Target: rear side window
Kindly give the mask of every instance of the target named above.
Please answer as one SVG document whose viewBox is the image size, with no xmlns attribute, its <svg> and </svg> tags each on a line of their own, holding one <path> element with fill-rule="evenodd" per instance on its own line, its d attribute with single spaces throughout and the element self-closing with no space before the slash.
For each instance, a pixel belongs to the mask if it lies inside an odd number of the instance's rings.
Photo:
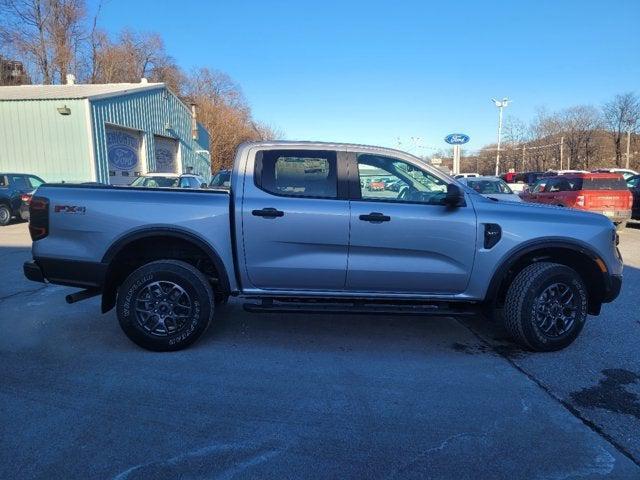
<svg viewBox="0 0 640 480">
<path fill-rule="evenodd" d="M 27 184 L 27 183 L 26 179 L 22 176 L 20 175 L 16 175 L 14 176 L 10 176 L 10 182 L 12 187 L 18 189 L 27 189 L 31 187 Z"/>
<path fill-rule="evenodd" d="M 623 178 L 576 178 L 574 189 L 577 190 L 628 190 L 627 184 Z"/>
<path fill-rule="evenodd" d="M 256 158 L 255 181 L 256 185 L 263 190 L 276 195 L 298 197 L 331 198 L 337 198 L 337 165 L 336 152 L 330 151 L 320 151 L 272 150 L 260 152 Z"/>
</svg>

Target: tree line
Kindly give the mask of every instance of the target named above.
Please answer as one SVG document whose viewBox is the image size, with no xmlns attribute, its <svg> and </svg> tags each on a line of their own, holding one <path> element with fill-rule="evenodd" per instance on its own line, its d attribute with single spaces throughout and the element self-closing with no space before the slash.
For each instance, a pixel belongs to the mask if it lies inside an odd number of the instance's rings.
<svg viewBox="0 0 640 480">
<path fill-rule="evenodd" d="M 90 14 L 84 0 L 0 0 L 0 55 L 19 60 L 24 64 L 29 74 L 27 78 L 34 83 L 53 84 L 65 83 L 68 74 L 73 74 L 80 83 L 101 83 L 140 82 L 142 77 L 151 82 L 163 82 L 186 103 L 197 104 L 198 118 L 211 135 L 210 153 L 213 172 L 231 166 L 236 146 L 244 141 L 274 139 L 281 136 L 281 132 L 253 118 L 250 106 L 237 82 L 224 72 L 207 67 L 198 68 L 186 73 L 167 52 L 161 35 L 153 32 L 139 32 L 128 28 L 114 35 L 101 28 L 99 23 L 101 4 Z"/>
<path fill-rule="evenodd" d="M 503 129 L 503 139 L 501 150 L 500 171 L 505 172 L 510 170 L 521 171 L 545 171 L 551 169 L 569 169 L 590 170 L 603 167 L 614 167 L 625 168 L 627 164 L 627 144 L 629 148 L 629 168 L 640 170 L 640 160 L 639 155 L 640 137 L 637 133 L 640 126 L 640 99 L 635 92 L 621 93 L 599 107 L 588 105 L 577 105 L 553 113 L 541 108 L 528 124 L 514 117 L 507 117 Z M 461 168 L 465 171 L 477 171 L 484 174 L 494 174 L 497 144 L 490 144 L 478 151 L 461 159 Z"/>
</svg>

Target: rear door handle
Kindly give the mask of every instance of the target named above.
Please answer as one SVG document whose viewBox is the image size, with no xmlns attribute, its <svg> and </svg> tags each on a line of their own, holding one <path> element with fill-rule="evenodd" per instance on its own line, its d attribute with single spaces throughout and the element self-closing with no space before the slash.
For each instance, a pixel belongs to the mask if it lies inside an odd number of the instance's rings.
<svg viewBox="0 0 640 480">
<path fill-rule="evenodd" d="M 270 218 L 275 218 L 284 216 L 284 212 L 278 210 L 274 208 L 264 208 L 260 210 L 254 210 L 252 211 L 252 215 L 261 217 Z"/>
<path fill-rule="evenodd" d="M 371 212 L 373 213 L 360 215 L 359 218 L 361 221 L 365 221 L 373 223 L 378 223 L 387 222 L 391 220 L 391 217 L 378 212 Z"/>
</svg>

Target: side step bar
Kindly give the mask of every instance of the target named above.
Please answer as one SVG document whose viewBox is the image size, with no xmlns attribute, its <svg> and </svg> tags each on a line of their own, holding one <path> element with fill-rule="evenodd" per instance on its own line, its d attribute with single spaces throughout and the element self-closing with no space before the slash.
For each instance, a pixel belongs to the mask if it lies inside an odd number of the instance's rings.
<svg viewBox="0 0 640 480">
<path fill-rule="evenodd" d="M 243 307 L 245 311 L 256 313 L 284 313 L 338 314 L 396 315 L 456 316 L 467 315 L 474 315 L 479 312 L 479 308 L 476 304 L 466 303 L 455 304 L 448 302 L 426 304 L 422 303 L 416 304 L 409 303 L 397 304 L 389 303 L 345 302 L 332 303 L 314 302 L 280 302 L 266 299 L 259 303 L 245 303 Z"/>
</svg>

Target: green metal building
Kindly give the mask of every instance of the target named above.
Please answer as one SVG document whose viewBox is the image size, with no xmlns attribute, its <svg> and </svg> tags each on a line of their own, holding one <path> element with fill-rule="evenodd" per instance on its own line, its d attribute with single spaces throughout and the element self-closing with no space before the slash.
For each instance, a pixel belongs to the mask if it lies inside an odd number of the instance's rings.
<svg viewBox="0 0 640 480">
<path fill-rule="evenodd" d="M 35 85 L 0 87 L 0 172 L 33 173 L 50 182 L 98 182 L 116 184 L 129 184 L 139 175 L 156 172 L 201 174 L 208 182 L 211 174 L 208 133 L 196 120 L 196 108 L 184 103 L 162 83 L 148 83 L 143 79 L 142 83 L 98 84 Z"/>
</svg>

